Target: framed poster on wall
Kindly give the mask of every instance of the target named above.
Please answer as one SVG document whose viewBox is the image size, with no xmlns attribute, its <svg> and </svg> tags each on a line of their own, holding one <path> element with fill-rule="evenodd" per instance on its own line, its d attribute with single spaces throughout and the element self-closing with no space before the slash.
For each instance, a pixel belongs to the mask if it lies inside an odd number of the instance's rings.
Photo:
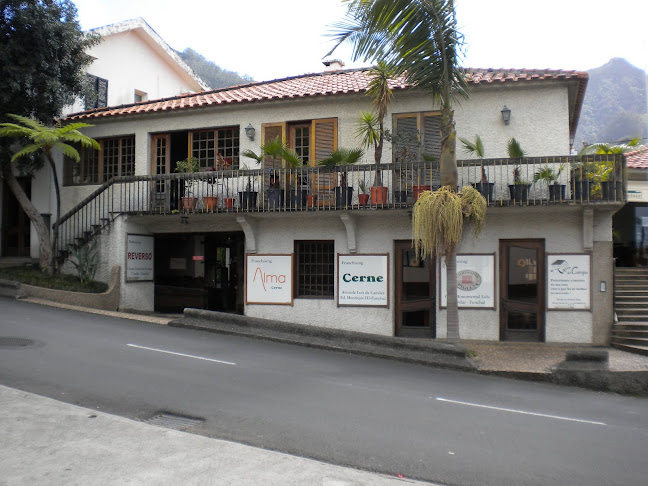
<svg viewBox="0 0 648 486">
<path fill-rule="evenodd" d="M 154 237 L 150 235 L 132 234 L 127 234 L 126 247 L 126 282 L 145 281 L 153 281 L 154 277 Z"/>
<path fill-rule="evenodd" d="M 495 254 L 457 254 L 457 287 L 458 307 L 462 308 L 495 309 Z M 447 307 L 447 274 L 444 256 L 440 260 L 440 276 L 441 308 Z"/>
<path fill-rule="evenodd" d="M 553 310 L 591 310 L 591 262 L 589 254 L 547 254 L 547 308 Z"/>
<path fill-rule="evenodd" d="M 389 307 L 389 254 L 338 254 L 337 275 L 337 294 L 338 306 Z"/>
<path fill-rule="evenodd" d="M 246 254 L 245 287 L 245 296 L 246 304 L 260 304 L 293 305 L 293 254 Z"/>
</svg>

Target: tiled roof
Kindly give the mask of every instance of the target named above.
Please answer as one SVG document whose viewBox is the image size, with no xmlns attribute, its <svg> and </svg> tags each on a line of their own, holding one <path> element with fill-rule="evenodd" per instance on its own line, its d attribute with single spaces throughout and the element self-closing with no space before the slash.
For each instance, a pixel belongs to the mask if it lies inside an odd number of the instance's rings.
<svg viewBox="0 0 648 486">
<path fill-rule="evenodd" d="M 151 113 L 228 104 L 256 102 L 268 100 L 291 99 L 365 92 L 370 80 L 369 70 L 364 68 L 303 75 L 270 81 L 251 83 L 194 94 L 190 94 L 169 98 L 113 107 L 101 108 L 69 115 L 68 120 L 76 120 Z M 587 82 L 588 73 L 576 71 L 546 70 L 520 70 L 466 69 L 468 82 L 472 84 L 522 82 L 545 80 L 556 80 L 579 79 Z M 391 82 L 392 89 L 406 89 L 412 87 L 401 78 Z"/>
<path fill-rule="evenodd" d="M 640 169 L 648 169 L 648 147 L 643 147 L 639 149 L 631 152 L 626 152 L 625 156 L 627 163 L 627 168 Z"/>
</svg>

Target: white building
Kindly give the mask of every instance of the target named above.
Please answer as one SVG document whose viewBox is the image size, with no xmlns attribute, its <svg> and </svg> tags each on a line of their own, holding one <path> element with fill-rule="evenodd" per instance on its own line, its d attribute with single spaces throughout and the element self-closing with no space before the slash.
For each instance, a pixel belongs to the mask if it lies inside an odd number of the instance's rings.
<svg viewBox="0 0 648 486">
<path fill-rule="evenodd" d="M 142 18 L 137 18 L 90 30 L 101 36 L 101 42 L 87 53 L 94 60 L 87 70 L 87 75 L 95 87 L 95 97 L 87 100 L 78 100 L 75 104 L 64 109 L 63 116 L 90 108 L 122 105 L 152 99 L 157 99 L 204 91 L 208 87 Z M 0 255 L 5 256 L 37 257 L 39 251 L 36 233 L 29 220 L 18 204 L 10 189 L 4 184 L 0 184 L 0 203 L 2 207 L 0 230 Z M 33 179 L 23 178 L 21 182 L 32 201 L 41 212 L 47 215 L 54 213 L 55 201 L 50 170 L 46 168 L 38 173 Z"/>
<path fill-rule="evenodd" d="M 441 262 L 418 262 L 411 248 L 411 209 L 419 190 L 438 185 L 438 168 L 434 162 L 422 162 L 422 153 L 439 155 L 439 113 L 430 94 L 396 81 L 386 124 L 398 139 L 385 147 L 381 172 L 384 187 L 366 204 L 359 193 L 362 181 L 367 189 L 374 184 L 373 152 L 367 151 L 361 164 L 331 171 L 315 164 L 335 149 L 359 147 L 355 126 L 360 112 L 371 107 L 365 92 L 370 75 L 363 69 L 318 73 L 113 108 L 98 109 L 67 118 L 96 125 L 85 132 L 100 141 L 104 149 L 98 154 L 85 153 L 79 170 L 62 163 L 64 214 L 60 238 L 62 255 L 70 244 L 92 239 L 99 242 L 104 280 L 114 264 L 124 268 L 120 308 L 144 311 L 199 307 L 317 326 L 387 335 L 445 337 L 446 327 Z M 476 240 L 467 234 L 459 250 L 461 337 L 467 339 L 607 343 L 613 317 L 612 288 L 612 216 L 624 200 L 622 158 L 603 159 L 583 165 L 568 156 L 570 135 L 575 132 L 587 82 L 587 73 L 570 71 L 518 71 L 468 70 L 471 98 L 456 105 L 455 117 L 459 137 L 482 136 L 489 159 L 458 162 L 461 186 L 488 180 L 482 187 L 490 202 L 484 235 Z M 259 153 L 260 144 L 278 136 L 302 156 L 303 168 L 285 168 L 280 161 L 266 159 L 261 167 L 241 155 L 247 148 Z M 175 161 L 197 156 L 204 173 L 174 174 Z M 507 142 L 514 136 L 529 155 L 524 159 L 505 159 Z M 541 181 L 528 185 L 543 167 L 559 172 L 556 189 Z M 613 167 L 603 182 L 599 168 Z M 336 187 L 345 178 L 352 192 Z M 510 109 L 510 121 L 503 121 L 503 107 Z"/>
</svg>

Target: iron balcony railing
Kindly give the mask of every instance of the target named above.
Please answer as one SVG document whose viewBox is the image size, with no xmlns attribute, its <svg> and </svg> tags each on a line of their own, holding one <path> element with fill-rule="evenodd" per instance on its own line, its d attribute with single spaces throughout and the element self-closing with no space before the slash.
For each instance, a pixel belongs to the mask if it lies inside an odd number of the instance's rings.
<svg viewBox="0 0 648 486">
<path fill-rule="evenodd" d="M 120 214 L 167 214 L 302 211 L 318 211 L 411 208 L 422 191 L 439 188 L 440 184 L 438 163 L 432 162 L 380 164 L 378 173 L 374 164 L 329 168 L 321 166 L 297 168 L 209 171 L 185 174 L 115 177 L 78 204 L 59 221 L 59 250 L 64 252 L 72 245 L 82 244 Z M 478 189 L 491 206 L 536 206 L 562 204 L 625 203 L 625 164 L 621 155 L 601 155 L 581 159 L 574 157 L 543 157 L 516 159 L 483 159 L 458 161 L 458 188 L 469 185 Z"/>
</svg>

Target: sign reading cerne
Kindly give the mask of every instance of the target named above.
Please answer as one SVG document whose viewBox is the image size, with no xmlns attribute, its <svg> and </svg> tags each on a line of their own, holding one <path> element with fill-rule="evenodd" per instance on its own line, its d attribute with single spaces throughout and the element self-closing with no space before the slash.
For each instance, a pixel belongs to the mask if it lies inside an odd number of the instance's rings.
<svg viewBox="0 0 648 486">
<path fill-rule="evenodd" d="M 338 306 L 388 306 L 388 255 L 338 255 Z"/>
</svg>

